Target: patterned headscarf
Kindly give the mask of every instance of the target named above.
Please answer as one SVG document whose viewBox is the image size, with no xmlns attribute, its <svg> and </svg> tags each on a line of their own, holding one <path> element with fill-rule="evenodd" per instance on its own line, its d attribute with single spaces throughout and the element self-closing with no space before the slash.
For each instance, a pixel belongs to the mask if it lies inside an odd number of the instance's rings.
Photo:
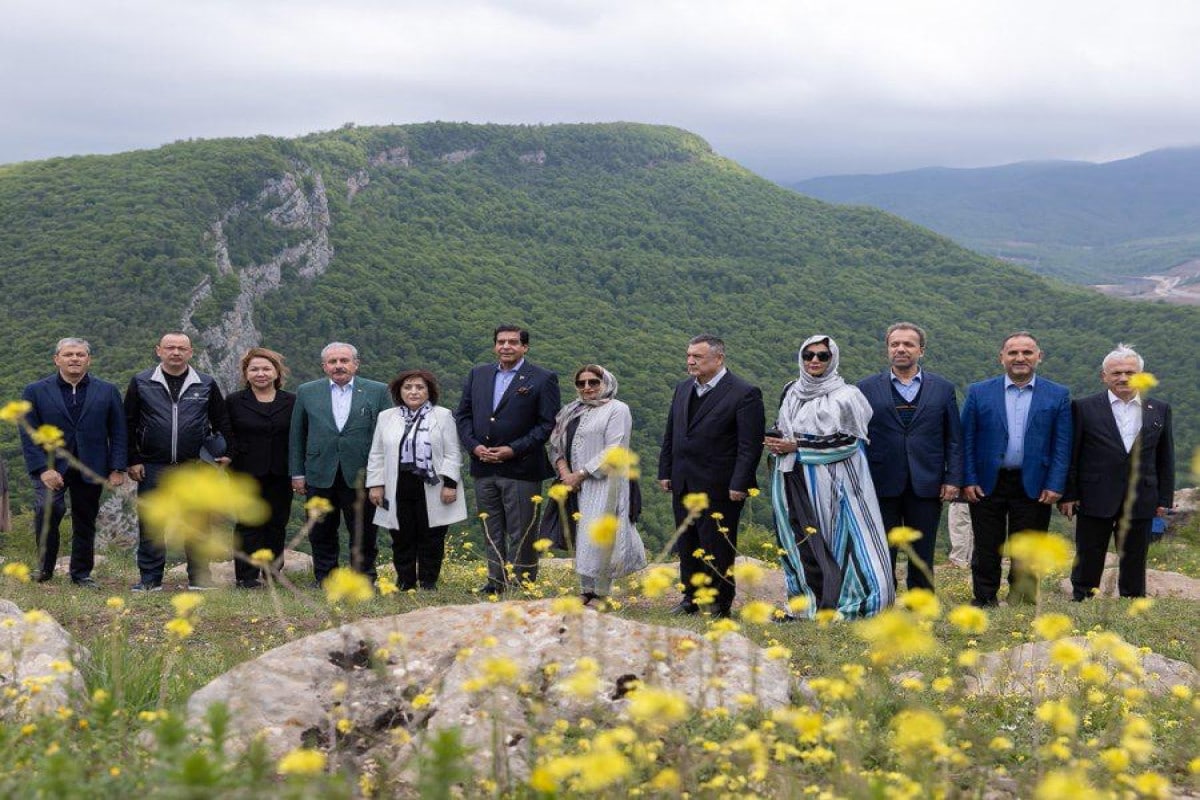
<svg viewBox="0 0 1200 800">
<path fill-rule="evenodd" d="M 872 413 L 869 403 L 856 386 L 847 384 L 838 372 L 840 361 L 840 351 L 835 341 L 827 335 L 819 334 L 806 339 L 800 349 L 798 358 L 800 366 L 799 377 L 789 388 L 782 402 L 779 413 L 779 426 L 786 436 L 824 436 L 836 434 L 845 434 L 867 441 L 867 429 Z M 824 343 L 830 350 L 831 358 L 824 373 L 818 377 L 810 376 L 805 369 L 802 354 L 811 344 Z"/>
<path fill-rule="evenodd" d="M 599 369 L 601 381 L 601 390 L 595 400 L 585 400 L 580 397 L 566 404 L 556 416 L 555 426 L 550 437 L 550 444 L 560 452 L 566 452 L 566 433 L 571 422 L 585 413 L 589 407 L 600 407 L 615 398 L 618 388 L 617 379 L 606 369 L 597 365 L 591 365 L 582 369 L 578 374 L 585 372 L 593 372 Z"/>
</svg>

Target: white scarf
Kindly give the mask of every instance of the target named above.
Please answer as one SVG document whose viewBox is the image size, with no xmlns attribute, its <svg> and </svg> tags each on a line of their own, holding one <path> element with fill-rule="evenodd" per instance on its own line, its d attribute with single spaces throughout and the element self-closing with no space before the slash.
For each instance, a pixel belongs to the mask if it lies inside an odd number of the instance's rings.
<svg viewBox="0 0 1200 800">
<path fill-rule="evenodd" d="M 867 400 L 855 386 L 847 384 L 839 374 L 840 352 L 837 343 L 829 336 L 819 334 L 807 338 L 800 349 L 800 371 L 798 379 L 788 388 L 779 410 L 778 425 L 787 437 L 846 435 L 868 442 L 867 432 L 872 410 Z M 831 358 L 824 373 L 818 377 L 810 376 L 805 370 L 802 354 L 811 344 L 824 343 L 829 347 Z"/>
</svg>

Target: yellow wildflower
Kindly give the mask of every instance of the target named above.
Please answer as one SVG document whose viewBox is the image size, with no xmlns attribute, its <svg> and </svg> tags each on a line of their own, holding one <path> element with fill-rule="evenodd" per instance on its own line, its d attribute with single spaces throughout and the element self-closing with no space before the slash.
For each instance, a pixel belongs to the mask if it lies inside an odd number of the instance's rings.
<svg viewBox="0 0 1200 800">
<path fill-rule="evenodd" d="M 620 522 L 614 514 L 606 513 L 592 522 L 588 530 L 588 535 L 595 544 L 602 548 L 609 548 L 613 545 Z"/>
<path fill-rule="evenodd" d="M 1132 600 L 1126 613 L 1131 617 L 1137 617 L 1149 610 L 1154 604 L 1154 599 L 1146 597 L 1139 597 Z"/>
<path fill-rule="evenodd" d="M 956 628 L 964 633 L 977 634 L 985 632 L 989 621 L 988 614 L 982 609 L 966 604 L 955 607 L 947 614 L 947 621 Z"/>
<path fill-rule="evenodd" d="M 890 530 L 887 535 L 888 544 L 893 547 L 898 547 L 905 544 L 910 544 L 922 538 L 923 534 L 918 530 L 911 527 L 903 526 L 899 526 Z"/>
<path fill-rule="evenodd" d="M 600 469 L 607 474 L 627 475 L 629 470 L 637 466 L 640 458 L 632 450 L 619 446 L 614 446 L 607 449 L 601 456 Z"/>
<path fill-rule="evenodd" d="M 12 562 L 4 565 L 0 571 L 5 577 L 9 577 L 19 582 L 26 583 L 30 581 L 30 571 L 28 566 L 19 562 Z"/>
<path fill-rule="evenodd" d="M 192 624 L 187 620 L 180 617 L 176 617 L 164 624 L 165 631 L 173 638 L 182 640 L 190 636 L 194 631 Z"/>
<path fill-rule="evenodd" d="M 1044 702 L 1037 708 L 1036 713 L 1037 718 L 1051 727 L 1056 734 L 1063 735 L 1073 735 L 1077 729 L 1078 719 L 1065 700 L 1060 701 L 1053 700 Z"/>
<path fill-rule="evenodd" d="M 65 446 L 65 440 L 63 432 L 60 428 L 50 424 L 43 424 L 31 432 L 30 437 L 34 444 L 38 445 L 49 452 Z"/>
<path fill-rule="evenodd" d="M 269 517 L 269 507 L 261 496 L 258 484 L 253 478 L 236 472 L 219 470 L 207 464 L 197 462 L 176 466 L 165 473 L 160 484 L 139 501 L 139 514 L 153 536 L 171 546 L 191 545 L 201 550 L 201 556 L 213 558 L 225 555 L 232 542 L 227 523 L 233 521 L 256 526 Z"/>
<path fill-rule="evenodd" d="M 530 497 L 531 502 L 534 506 L 538 506 L 544 502 L 544 497 L 539 494 L 535 494 Z"/>
<path fill-rule="evenodd" d="M 1087 779 L 1086 773 L 1083 769 L 1078 768 L 1069 770 L 1063 769 L 1050 771 L 1042 779 L 1035 790 L 1035 800 L 1093 800 L 1097 795 L 1097 790 Z"/>
<path fill-rule="evenodd" d="M 1031 531 L 1022 531 L 1011 537 L 1003 548 L 1004 554 L 1019 562 L 1023 569 L 1040 579 L 1052 574 L 1061 572 L 1071 566 L 1073 559 L 1073 549 L 1066 539 L 1056 534 Z"/>
<path fill-rule="evenodd" d="M 1049 613 L 1038 616 L 1032 621 L 1031 626 L 1035 633 L 1041 638 L 1047 640 L 1057 639 L 1072 631 L 1073 625 L 1071 618 L 1063 614 Z"/>
<path fill-rule="evenodd" d="M 249 558 L 254 565 L 260 568 L 267 568 L 274 562 L 275 555 L 270 549 L 262 548 L 249 555 Z"/>
<path fill-rule="evenodd" d="M 1132 780 L 1133 787 L 1140 797 L 1151 798 L 1155 800 L 1167 800 L 1171 795 L 1171 782 L 1165 777 L 1155 772 L 1147 772 L 1137 776 Z"/>
<path fill-rule="evenodd" d="M 328 514 L 333 511 L 333 504 L 329 499 L 318 496 L 312 496 L 305 502 L 303 506 L 309 520 L 319 520 Z"/>
<path fill-rule="evenodd" d="M 336 604 L 345 601 L 355 605 L 371 600 L 374 594 L 369 578 L 362 574 L 351 569 L 343 567 L 336 567 L 329 573 L 324 582 L 323 586 L 328 602 Z"/>
<path fill-rule="evenodd" d="M 944 748 L 945 724 L 935 713 L 921 709 L 910 709 L 899 712 L 893 719 L 891 724 L 895 747 L 906 760 L 914 761 L 943 754 Z"/>
<path fill-rule="evenodd" d="M 793 615 L 801 615 L 809 608 L 809 601 L 806 595 L 798 595 L 789 598 L 786 604 L 788 612 Z"/>
<path fill-rule="evenodd" d="M 682 499 L 682 504 L 690 515 L 698 515 L 709 507 L 709 499 L 707 493 L 688 493 Z"/>
<path fill-rule="evenodd" d="M 32 410 L 32 403 L 24 400 L 18 401 L 11 401 L 5 404 L 0 410 L 0 421 L 11 423 L 16 423 L 20 420 Z"/>
<path fill-rule="evenodd" d="M 768 623 L 772 620 L 774 613 L 774 607 L 769 603 L 759 600 L 753 600 L 745 604 L 740 611 L 740 615 L 743 621 L 752 625 L 764 625 Z"/>
<path fill-rule="evenodd" d="M 752 587 L 760 585 L 766 576 L 765 571 L 756 563 L 749 561 L 743 561 L 732 566 L 729 571 L 736 582 Z"/>
<path fill-rule="evenodd" d="M 547 493 L 551 500 L 560 505 L 565 503 L 570 493 L 570 489 L 565 484 L 555 483 L 548 488 Z"/>
<path fill-rule="evenodd" d="M 177 615 L 181 617 L 187 617 L 189 614 L 203 603 L 203 596 L 195 592 L 188 592 L 172 596 L 171 601 Z"/>
<path fill-rule="evenodd" d="M 537 552 L 544 553 L 550 550 L 554 543 L 548 538 L 540 538 L 533 542 L 533 549 Z"/>
<path fill-rule="evenodd" d="M 936 648 L 936 642 L 930 633 L 922 627 L 912 615 L 896 609 L 888 609 L 873 618 L 856 623 L 855 632 L 872 646 L 868 657 L 876 664 L 891 664 L 904 659 L 930 653 Z"/>
<path fill-rule="evenodd" d="M 752 487 L 747 490 L 748 497 L 753 498 L 757 498 L 762 493 L 757 487 Z"/>
<path fill-rule="evenodd" d="M 566 615 L 576 615 L 582 613 L 583 609 L 583 603 L 580 597 L 572 595 L 557 598 L 552 601 L 551 608 L 553 612 Z"/>
<path fill-rule="evenodd" d="M 681 778 L 679 774 L 675 769 L 669 767 L 663 769 L 651 778 L 649 782 L 649 786 L 656 791 L 675 794 L 681 785 Z"/>
<path fill-rule="evenodd" d="M 907 590 L 899 599 L 899 605 L 913 612 L 917 617 L 925 619 L 936 619 L 940 612 L 940 604 L 935 594 L 931 590 L 920 588 Z"/>
<path fill-rule="evenodd" d="M 674 569 L 663 566 L 657 566 L 651 568 L 641 580 L 641 593 L 648 598 L 658 598 L 674 586 L 676 582 Z"/>
<path fill-rule="evenodd" d="M 27 624 L 32 625 L 49 622 L 51 620 L 50 616 L 40 609 L 32 609 L 27 611 L 23 615 L 23 619 Z"/>
<path fill-rule="evenodd" d="M 1087 656 L 1087 652 L 1083 647 L 1068 639 L 1055 641 L 1049 651 L 1049 657 L 1052 662 L 1065 670 L 1083 663 Z"/>
<path fill-rule="evenodd" d="M 1114 774 L 1124 773 L 1128 768 L 1130 764 L 1129 754 L 1120 748 L 1108 748 L 1101 751 L 1098 755 L 1099 760 L 1108 770 Z"/>
<path fill-rule="evenodd" d="M 654 723 L 671 724 L 683 721 L 688 715 L 688 700 L 683 694 L 669 689 L 639 685 L 634 691 L 630 692 L 627 713 L 630 718 L 639 723 Z"/>
<path fill-rule="evenodd" d="M 989 742 L 989 749 L 996 751 L 1007 751 L 1013 749 L 1013 742 L 1008 738 L 1004 736 L 996 736 Z"/>
<path fill-rule="evenodd" d="M 291 775 L 310 776 L 319 774 L 324 771 L 326 763 L 326 755 L 319 751 L 307 748 L 297 748 L 288 753 L 280 760 L 277 770 L 280 775 Z"/>
<path fill-rule="evenodd" d="M 399 591 L 397 584 L 388 577 L 380 575 L 376 581 L 376 586 L 381 596 L 389 596 Z"/>
<path fill-rule="evenodd" d="M 1128 384 L 1130 388 L 1139 393 L 1145 393 L 1155 388 L 1159 383 L 1156 377 L 1152 373 L 1146 372 L 1140 372 L 1131 376 L 1128 380 Z"/>
</svg>

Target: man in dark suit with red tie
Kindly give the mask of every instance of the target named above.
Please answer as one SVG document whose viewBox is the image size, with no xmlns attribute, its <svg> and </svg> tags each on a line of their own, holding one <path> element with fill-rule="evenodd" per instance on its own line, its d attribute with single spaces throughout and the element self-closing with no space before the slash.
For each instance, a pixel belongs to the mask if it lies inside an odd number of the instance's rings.
<svg viewBox="0 0 1200 800">
<path fill-rule="evenodd" d="M 689 516 L 682 499 L 689 493 L 706 493 L 710 507 L 686 528 L 677 541 L 684 596 L 672 613 L 695 614 L 701 610 L 695 599 L 694 574 L 708 573 L 711 587 L 717 590 L 714 615 L 729 617 L 735 593 L 734 579 L 729 571 L 734 562 L 739 516 L 750 489 L 756 487 L 756 470 L 763 449 L 765 414 L 761 391 L 727 370 L 724 365 L 725 343 L 715 336 L 703 335 L 691 339 L 687 351 L 687 370 L 690 377 L 676 386 L 660 453 L 658 475 L 661 488 L 672 493 L 677 526 Z"/>
<path fill-rule="evenodd" d="M 1171 409 L 1166 403 L 1142 397 L 1129 381 L 1145 367 L 1141 355 L 1121 343 L 1102 362 L 1101 378 L 1108 390 L 1076 401 L 1073 405 L 1074 444 L 1066 494 L 1059 508 L 1068 518 L 1076 517 L 1076 559 L 1071 578 L 1074 600 L 1082 601 L 1098 591 L 1109 542 L 1115 534 L 1119 556 L 1118 590 L 1122 597 L 1144 597 L 1147 549 L 1153 518 L 1165 516 L 1174 501 L 1174 450 Z M 1130 476 L 1135 466 L 1138 473 L 1131 493 Z"/>
</svg>

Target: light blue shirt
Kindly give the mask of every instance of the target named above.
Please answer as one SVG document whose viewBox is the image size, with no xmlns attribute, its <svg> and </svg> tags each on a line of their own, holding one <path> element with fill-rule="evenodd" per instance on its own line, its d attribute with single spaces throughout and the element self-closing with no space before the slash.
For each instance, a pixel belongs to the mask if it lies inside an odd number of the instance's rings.
<svg viewBox="0 0 1200 800">
<path fill-rule="evenodd" d="M 722 367 L 707 383 L 701 383 L 695 380 L 695 389 L 697 397 L 701 397 L 713 389 L 717 385 L 727 372 L 727 368 Z"/>
<path fill-rule="evenodd" d="M 904 399 L 907 403 L 912 403 L 916 397 L 921 387 L 922 381 L 922 371 L 919 369 L 909 382 L 906 383 L 893 372 L 890 375 L 892 385 L 896 390 Z"/>
<path fill-rule="evenodd" d="M 493 390 L 493 403 L 492 407 L 493 411 L 497 408 L 504 394 L 521 368 L 523 367 L 524 359 L 519 360 L 511 370 L 503 370 L 498 363 Z"/>
<path fill-rule="evenodd" d="M 1031 406 L 1036 377 L 1020 388 L 1005 375 L 1005 404 L 1008 433 L 1008 441 L 1001 467 L 1007 469 L 1020 469 L 1023 463 L 1024 441 L 1029 413 Z"/>
<path fill-rule="evenodd" d="M 335 425 L 339 432 L 343 429 L 349 418 L 354 392 L 354 380 L 352 379 L 343 386 L 339 386 L 335 381 L 330 381 L 332 412 Z"/>
</svg>

